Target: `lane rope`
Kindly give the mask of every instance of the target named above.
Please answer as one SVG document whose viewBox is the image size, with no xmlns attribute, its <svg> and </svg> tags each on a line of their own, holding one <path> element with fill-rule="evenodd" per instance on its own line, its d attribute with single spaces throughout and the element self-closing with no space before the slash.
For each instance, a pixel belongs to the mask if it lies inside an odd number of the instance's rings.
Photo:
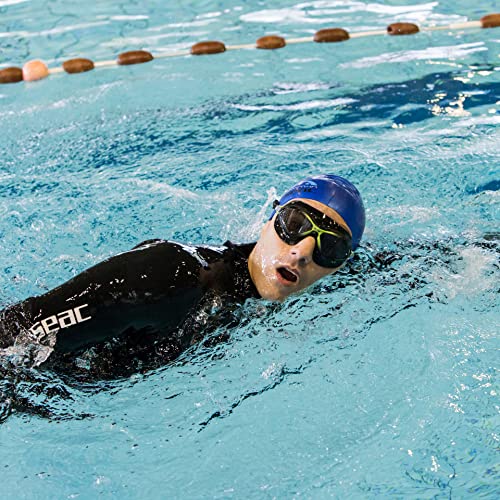
<svg viewBox="0 0 500 500">
<path fill-rule="evenodd" d="M 317 31 L 314 36 L 285 39 L 276 35 L 272 35 L 261 37 L 254 43 L 231 45 L 226 46 L 222 41 L 204 41 L 194 44 L 189 50 L 174 52 L 161 52 L 154 55 L 144 50 L 136 50 L 124 52 L 118 55 L 116 59 L 99 61 L 94 62 L 85 58 L 76 58 L 65 61 L 61 66 L 49 68 L 43 61 L 37 60 L 28 61 L 22 68 L 13 66 L 0 70 L 0 84 L 39 80 L 48 76 L 66 72 L 72 74 L 86 72 L 98 68 L 146 63 L 154 59 L 215 54 L 228 51 L 257 49 L 274 50 L 282 48 L 288 45 L 314 42 L 319 43 L 336 43 L 358 38 L 388 35 L 392 36 L 411 35 L 421 32 L 446 31 L 455 31 L 482 28 L 492 28 L 500 26 L 500 12 L 483 16 L 479 21 L 472 21 L 448 24 L 443 26 L 421 27 L 412 23 L 400 22 L 392 23 L 384 30 L 375 30 L 351 33 L 341 28 L 328 28 Z"/>
</svg>

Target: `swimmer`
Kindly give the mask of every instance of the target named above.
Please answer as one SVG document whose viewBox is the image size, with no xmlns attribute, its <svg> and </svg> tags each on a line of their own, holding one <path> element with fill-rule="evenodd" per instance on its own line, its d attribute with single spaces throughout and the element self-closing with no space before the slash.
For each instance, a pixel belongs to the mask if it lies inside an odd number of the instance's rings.
<svg viewBox="0 0 500 500">
<path fill-rule="evenodd" d="M 235 304 L 241 304 L 250 298 L 282 301 L 343 267 L 359 244 L 365 225 L 365 215 L 361 196 L 353 184 L 337 175 L 320 175 L 305 179 L 291 188 L 274 205 L 274 210 L 264 226 L 257 243 L 243 244 L 226 243 L 221 247 L 193 246 L 162 240 L 148 240 L 125 252 L 105 260 L 43 295 L 29 298 L 0 312 L 0 355 L 17 354 L 21 348 L 30 353 L 32 366 L 73 369 L 85 367 L 93 359 L 96 374 L 104 378 L 120 375 L 120 363 L 135 371 L 143 371 L 175 359 L 185 350 L 202 339 L 210 329 L 220 325 L 226 312 Z"/>
</svg>

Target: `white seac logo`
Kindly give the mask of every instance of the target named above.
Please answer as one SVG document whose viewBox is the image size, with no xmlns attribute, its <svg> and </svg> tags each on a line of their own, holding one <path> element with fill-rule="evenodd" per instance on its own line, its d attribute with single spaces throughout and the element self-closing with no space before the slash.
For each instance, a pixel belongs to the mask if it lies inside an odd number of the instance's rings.
<svg viewBox="0 0 500 500">
<path fill-rule="evenodd" d="M 91 316 L 83 317 L 82 313 L 82 309 L 89 306 L 85 304 L 72 309 L 66 310 L 37 322 L 29 329 L 32 334 L 39 335 L 45 335 L 51 333 L 55 333 L 61 329 L 67 328 L 74 325 L 91 319 Z"/>
</svg>

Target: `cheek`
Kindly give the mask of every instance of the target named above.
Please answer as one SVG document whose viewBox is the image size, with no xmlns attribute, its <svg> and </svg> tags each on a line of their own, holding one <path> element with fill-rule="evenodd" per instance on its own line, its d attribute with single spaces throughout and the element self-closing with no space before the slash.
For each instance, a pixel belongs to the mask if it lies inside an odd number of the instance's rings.
<svg viewBox="0 0 500 500">
<path fill-rule="evenodd" d="M 280 249 L 271 245 L 268 245 L 262 254 L 261 259 L 261 267 L 263 275 L 269 280 L 273 280 L 276 278 L 275 274 L 275 270 L 278 266 L 278 263 L 281 262 L 281 256 Z"/>
<path fill-rule="evenodd" d="M 272 226 L 268 226 L 261 239 L 261 256 L 263 264 L 266 268 L 273 267 L 278 262 L 282 260 L 283 256 L 286 252 L 288 246 L 276 234 Z"/>
<path fill-rule="evenodd" d="M 259 245 L 257 255 L 256 263 L 258 270 L 258 275 L 261 278 L 258 278 L 263 285 L 270 282 L 274 276 L 274 270 L 276 259 L 274 254 L 274 250 L 269 242 L 262 238 L 257 245 Z"/>
<path fill-rule="evenodd" d="M 321 267 L 313 263 L 312 262 L 308 275 L 308 286 L 328 275 L 332 274 L 332 271 L 328 269 L 324 268 Z"/>
</svg>

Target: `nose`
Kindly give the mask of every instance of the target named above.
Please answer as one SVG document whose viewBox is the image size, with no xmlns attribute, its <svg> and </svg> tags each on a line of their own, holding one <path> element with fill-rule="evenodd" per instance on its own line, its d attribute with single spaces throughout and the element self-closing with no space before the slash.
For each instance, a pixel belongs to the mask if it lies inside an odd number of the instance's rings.
<svg viewBox="0 0 500 500">
<path fill-rule="evenodd" d="M 312 261 L 312 257 L 316 242 L 314 236 L 307 236 L 307 237 L 298 242 L 297 244 L 291 247 L 290 252 L 299 267 L 304 267 Z"/>
</svg>

